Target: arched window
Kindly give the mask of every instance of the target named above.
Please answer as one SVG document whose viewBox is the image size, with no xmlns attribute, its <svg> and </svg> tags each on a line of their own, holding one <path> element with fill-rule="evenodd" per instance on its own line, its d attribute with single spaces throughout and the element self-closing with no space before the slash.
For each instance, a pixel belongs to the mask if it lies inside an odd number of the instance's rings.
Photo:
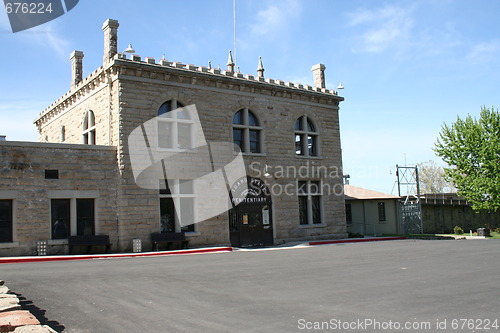
<svg viewBox="0 0 500 333">
<path fill-rule="evenodd" d="M 95 117 L 93 111 L 90 110 L 86 112 L 86 113 L 83 120 L 83 144 L 94 145 L 96 144 L 96 136 L 95 121 Z"/>
<path fill-rule="evenodd" d="M 295 147 L 296 155 L 305 156 L 319 156 L 318 147 L 318 138 L 319 134 L 314 125 L 312 121 L 306 116 L 302 116 L 296 120 L 295 125 Z"/>
<path fill-rule="evenodd" d="M 186 110 L 178 109 L 185 106 L 177 100 L 173 99 L 162 104 L 157 111 L 157 116 L 164 116 L 157 119 L 158 129 L 158 145 L 160 148 L 175 149 L 189 149 L 193 148 L 193 121 Z M 175 112 L 170 112 L 175 110 Z"/>
<path fill-rule="evenodd" d="M 240 150 L 245 153 L 262 153 L 262 144 L 261 139 L 262 133 L 262 129 L 257 118 L 253 112 L 246 108 L 245 109 L 241 109 L 233 116 L 233 143 L 240 147 Z"/>
</svg>

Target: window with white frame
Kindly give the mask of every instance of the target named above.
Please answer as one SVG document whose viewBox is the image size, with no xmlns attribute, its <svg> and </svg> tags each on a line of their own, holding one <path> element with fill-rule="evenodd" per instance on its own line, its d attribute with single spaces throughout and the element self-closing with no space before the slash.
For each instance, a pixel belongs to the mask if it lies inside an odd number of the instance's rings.
<svg viewBox="0 0 500 333">
<path fill-rule="evenodd" d="M 173 99 L 166 102 L 161 105 L 157 112 L 157 116 L 165 115 L 165 116 L 157 119 L 158 133 L 158 147 L 168 149 L 193 149 L 193 130 L 194 122 L 190 117 L 188 112 L 184 110 L 178 110 L 175 112 L 170 112 L 172 111 L 185 106 L 177 100 Z"/>
<path fill-rule="evenodd" d="M 306 116 L 302 116 L 296 120 L 295 125 L 294 131 L 295 137 L 295 147 L 296 155 L 301 156 L 319 156 L 318 146 L 318 142 L 319 134 L 316 128 L 310 118 Z"/>
<path fill-rule="evenodd" d="M 321 181 L 298 181 L 298 189 L 299 209 L 300 225 L 318 224 L 322 224 L 322 198 Z"/>
<path fill-rule="evenodd" d="M 83 144 L 94 145 L 96 144 L 96 134 L 95 117 L 94 112 L 90 110 L 86 112 L 86 113 L 83 120 L 82 129 Z"/>
<path fill-rule="evenodd" d="M 252 153 L 256 154 L 262 152 L 262 129 L 257 118 L 254 113 L 247 108 L 238 110 L 233 118 L 233 143 L 238 146 L 243 153 Z"/>
<path fill-rule="evenodd" d="M 194 209 L 195 197 L 192 180 L 170 180 L 170 184 L 174 186 L 171 188 L 167 180 L 160 180 L 160 187 L 159 195 L 160 203 L 160 230 L 162 233 L 171 232 L 196 232 L 194 221 L 195 217 Z M 176 207 L 181 208 L 176 211 Z M 181 227 L 181 221 L 183 225 Z"/>
</svg>

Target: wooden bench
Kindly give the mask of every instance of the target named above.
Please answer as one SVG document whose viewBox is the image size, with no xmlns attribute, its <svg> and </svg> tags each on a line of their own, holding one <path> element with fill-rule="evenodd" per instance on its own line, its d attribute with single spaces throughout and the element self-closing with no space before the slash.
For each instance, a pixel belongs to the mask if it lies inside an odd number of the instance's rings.
<svg viewBox="0 0 500 333">
<path fill-rule="evenodd" d="M 68 240 L 69 250 L 69 254 L 73 254 L 73 247 L 78 246 L 87 246 L 87 252 L 85 253 L 90 253 L 90 248 L 93 246 L 105 246 L 105 252 L 110 254 L 111 245 L 109 235 L 89 235 L 85 236 L 70 236 Z"/>
<path fill-rule="evenodd" d="M 152 249 L 154 251 L 158 251 L 159 244 L 166 243 L 166 250 L 179 249 L 188 249 L 189 240 L 186 239 L 184 232 L 169 232 L 167 233 L 151 233 Z"/>
</svg>

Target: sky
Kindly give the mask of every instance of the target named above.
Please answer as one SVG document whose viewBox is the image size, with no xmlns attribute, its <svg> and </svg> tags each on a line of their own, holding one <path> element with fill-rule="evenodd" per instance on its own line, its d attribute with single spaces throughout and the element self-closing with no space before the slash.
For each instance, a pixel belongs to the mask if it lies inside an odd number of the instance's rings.
<svg viewBox="0 0 500 333">
<path fill-rule="evenodd" d="M 346 99 L 340 105 L 340 122 L 344 173 L 350 174 L 350 184 L 396 195 L 395 164 L 412 166 L 432 159 L 442 165 L 433 148 L 442 125 L 454 122 L 458 116 L 479 115 L 481 106 L 500 108 L 500 19 L 500 0 L 394 0 L 236 0 L 236 62 L 243 74 L 256 74 L 258 56 L 262 57 L 266 77 L 312 85 L 311 67 L 318 63 L 326 64 L 326 87 L 333 90 L 341 83 L 346 88 L 338 93 Z M 229 50 L 234 48 L 234 31 L 233 0 L 146 0 L 142 1 L 116 0 L 81 0 L 76 7 L 64 15 L 40 26 L 13 34 L 6 13 L 0 9 L 0 132 L 11 141 L 39 141 L 33 121 L 42 110 L 69 90 L 71 77 L 69 55 L 74 50 L 84 51 L 84 78 L 102 64 L 103 48 L 102 24 L 108 17 L 120 22 L 118 48 L 123 51 L 130 42 L 138 54 L 155 58 L 206 66 L 209 61 L 224 68 Z"/>
</svg>

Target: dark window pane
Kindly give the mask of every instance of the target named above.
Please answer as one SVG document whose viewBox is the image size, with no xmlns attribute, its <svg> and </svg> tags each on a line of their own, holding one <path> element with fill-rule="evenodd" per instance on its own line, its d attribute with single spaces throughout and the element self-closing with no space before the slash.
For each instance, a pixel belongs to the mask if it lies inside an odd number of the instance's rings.
<svg viewBox="0 0 500 333">
<path fill-rule="evenodd" d="M 12 200 L 0 200 L 0 242 L 13 242 L 12 236 L 13 232 L 13 207 Z"/>
<path fill-rule="evenodd" d="M 171 111 L 171 101 L 166 101 L 168 102 L 163 103 L 158 110 L 157 115 L 159 116 L 168 112 Z"/>
<path fill-rule="evenodd" d="M 47 169 L 45 171 L 45 179 L 59 179 L 59 170 L 55 170 Z"/>
<path fill-rule="evenodd" d="M 302 139 L 302 135 L 296 134 L 295 137 L 295 145 L 296 155 L 302 155 L 304 154 L 303 149 Z"/>
<path fill-rule="evenodd" d="M 254 114 L 249 111 L 248 114 L 248 125 L 251 126 L 257 126 L 259 125 L 257 119 Z"/>
<path fill-rule="evenodd" d="M 307 196 L 299 196 L 299 212 L 300 224 L 303 225 L 308 224 L 308 219 L 307 200 L 308 200 Z"/>
<path fill-rule="evenodd" d="M 234 116 L 233 120 L 233 124 L 243 124 L 243 118 L 242 114 L 243 114 L 242 110 L 238 111 Z"/>
<path fill-rule="evenodd" d="M 315 128 L 311 121 L 308 118 L 307 121 L 307 131 L 310 132 L 316 132 Z"/>
<path fill-rule="evenodd" d="M 250 143 L 250 152 L 255 153 L 260 153 L 260 152 L 259 131 L 251 130 L 249 131 Z"/>
<path fill-rule="evenodd" d="M 351 223 L 352 223 L 352 217 L 351 204 L 346 204 L 345 206 L 346 218 L 346 222 Z"/>
<path fill-rule="evenodd" d="M 321 197 L 317 196 L 313 196 L 311 197 L 312 203 L 312 209 L 313 223 L 316 224 L 320 224 L 321 222 Z"/>
<path fill-rule="evenodd" d="M 160 231 L 164 233 L 165 232 L 175 232 L 175 208 L 174 203 L 172 198 L 160 198 Z"/>
<path fill-rule="evenodd" d="M 238 146 L 239 146 L 241 151 L 244 151 L 243 142 L 243 129 L 233 129 L 233 136 L 234 144 Z"/>
<path fill-rule="evenodd" d="M 307 186 L 307 182 L 305 181 L 299 181 L 298 184 L 298 193 L 301 194 L 307 194 L 308 192 Z"/>
<path fill-rule="evenodd" d="M 51 212 L 52 234 L 52 239 L 67 239 L 70 234 L 70 199 L 51 199 Z"/>
<path fill-rule="evenodd" d="M 314 194 L 320 194 L 321 192 L 320 182 L 318 181 L 311 181 L 310 184 L 309 193 Z"/>
<path fill-rule="evenodd" d="M 295 123 L 295 130 L 302 130 L 302 117 L 301 117 L 297 119 Z"/>
<path fill-rule="evenodd" d="M 88 137 L 88 133 L 84 133 L 86 134 L 83 134 L 83 144 L 89 144 Z"/>
<path fill-rule="evenodd" d="M 381 222 L 386 221 L 385 204 L 386 203 L 380 202 L 378 203 L 378 207 L 379 221 Z"/>
<path fill-rule="evenodd" d="M 317 142 L 317 136 L 308 136 L 308 148 L 309 156 L 316 156 L 317 154 L 317 148 L 316 150 Z"/>
<path fill-rule="evenodd" d="M 76 199 L 77 209 L 77 236 L 85 236 L 94 235 L 95 216 L 94 199 Z"/>
</svg>

